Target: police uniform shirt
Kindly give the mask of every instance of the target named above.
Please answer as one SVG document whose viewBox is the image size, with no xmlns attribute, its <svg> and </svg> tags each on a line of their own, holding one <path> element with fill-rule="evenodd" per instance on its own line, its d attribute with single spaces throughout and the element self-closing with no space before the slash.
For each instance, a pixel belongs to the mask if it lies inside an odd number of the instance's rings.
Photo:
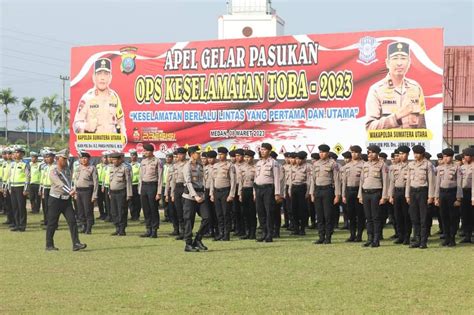
<svg viewBox="0 0 474 315">
<path fill-rule="evenodd" d="M 244 163 L 240 169 L 241 172 L 240 179 L 238 194 L 239 196 L 243 196 L 242 195 L 243 188 L 252 188 L 254 183 L 256 172 L 255 164 Z"/>
<path fill-rule="evenodd" d="M 74 186 L 78 188 L 86 188 L 93 187 L 93 193 L 92 198 L 97 199 L 98 183 L 98 177 L 96 168 L 92 165 L 79 165 L 74 173 L 73 178 Z"/>
<path fill-rule="evenodd" d="M 408 176 L 409 168 L 408 162 L 398 162 L 400 163 L 392 164 L 389 168 L 389 182 L 388 197 L 394 197 L 394 193 L 396 188 L 403 188 L 405 196 L 405 193 Z"/>
<path fill-rule="evenodd" d="M 299 185 L 306 184 L 308 189 L 310 187 L 311 181 L 311 166 L 309 165 L 305 162 L 304 162 L 300 165 L 296 165 L 290 169 L 289 179 L 290 177 L 289 185 L 289 189 L 291 190 L 292 185 Z M 309 190 L 306 191 L 309 192 Z"/>
<path fill-rule="evenodd" d="M 69 193 L 72 188 L 72 180 L 71 175 L 67 167 L 61 171 L 56 165 L 52 165 L 49 172 L 49 176 L 51 184 L 50 191 L 50 196 L 60 199 L 66 200 L 70 197 Z"/>
<path fill-rule="evenodd" d="M 367 190 L 374 189 L 382 189 L 382 198 L 387 199 L 388 197 L 388 168 L 385 163 L 381 160 L 376 161 L 369 161 L 364 163 L 363 167 L 363 171 L 361 177 L 359 189 L 358 198 L 362 198 L 362 192 L 365 188 Z"/>
<path fill-rule="evenodd" d="M 110 181 L 109 185 L 111 191 L 120 190 L 126 189 L 127 194 L 127 198 L 131 198 L 133 196 L 132 187 L 131 169 L 125 164 L 123 163 L 118 166 L 113 165 L 109 167 Z"/>
<path fill-rule="evenodd" d="M 175 191 L 177 183 L 185 185 L 184 184 L 185 181 L 183 171 L 185 164 L 186 166 L 187 161 L 177 161 L 177 162 L 173 164 L 172 173 L 170 180 L 171 191 L 171 195 L 174 196 Z"/>
<path fill-rule="evenodd" d="M 426 124 L 424 115 L 426 108 L 423 92 L 421 87 L 416 81 L 405 78 L 404 79 L 400 88 L 394 86 L 389 74 L 387 77 L 371 86 L 369 90 L 366 102 L 366 113 L 367 119 L 366 126 L 366 130 L 401 128 L 405 129 L 416 128 L 426 128 Z M 413 113 L 398 121 L 395 113 L 403 106 L 409 106 L 413 107 Z"/>
<path fill-rule="evenodd" d="M 236 191 L 238 188 L 239 183 L 240 185 L 241 180 L 240 175 L 241 177 L 241 169 L 245 163 L 244 162 L 238 163 L 237 162 L 233 164 L 234 166 L 236 176 L 235 181 L 236 179 Z"/>
<path fill-rule="evenodd" d="M 256 185 L 262 185 L 273 184 L 275 189 L 275 194 L 281 194 L 281 190 L 282 190 L 281 186 L 280 169 L 278 162 L 273 159 L 269 157 L 266 159 L 260 159 L 256 164 L 256 172 L 255 181 L 254 181 Z"/>
<path fill-rule="evenodd" d="M 452 188 L 456 188 L 456 198 L 461 199 L 463 194 L 461 186 L 462 186 L 462 178 L 460 168 L 457 164 L 453 162 L 449 164 L 443 164 L 438 166 L 438 170 L 435 189 L 435 197 L 439 198 L 441 188 L 445 189 Z"/>
<path fill-rule="evenodd" d="M 360 185 L 361 174 L 362 174 L 364 162 L 363 160 L 353 160 L 342 167 L 341 171 L 342 186 L 341 195 L 346 196 L 347 187 L 359 187 Z"/>
<path fill-rule="evenodd" d="M 471 164 L 463 164 L 460 169 L 462 177 L 462 183 L 461 187 L 464 189 L 471 189 L 472 187 L 472 168 Z"/>
<path fill-rule="evenodd" d="M 430 198 L 434 197 L 435 187 L 435 169 L 432 163 L 426 160 L 419 161 L 410 161 L 408 168 L 408 175 L 406 188 L 406 192 L 405 196 L 409 199 L 411 188 L 428 187 L 428 197 Z"/>
<path fill-rule="evenodd" d="M 294 166 L 289 163 L 285 163 L 283 166 L 285 177 L 285 185 L 288 186 L 290 185 L 290 178 L 291 170 Z"/>
<path fill-rule="evenodd" d="M 236 187 L 236 179 L 235 168 L 231 161 L 219 161 L 213 165 L 213 175 L 214 173 L 213 180 L 211 186 L 211 195 L 214 196 L 214 189 L 218 189 L 230 187 L 230 196 L 234 196 Z"/>
<path fill-rule="evenodd" d="M 321 159 L 315 162 L 313 167 L 310 186 L 310 194 L 313 194 L 317 186 L 324 186 L 333 185 L 335 190 L 335 195 L 341 195 L 341 184 L 340 180 L 339 167 L 337 163 L 333 160 L 328 158 L 329 159 Z"/>
<path fill-rule="evenodd" d="M 154 157 L 143 159 L 140 164 L 140 179 L 139 186 L 144 182 L 157 182 L 159 189 L 157 194 L 161 195 L 162 177 L 162 170 L 161 163 L 159 159 L 153 156 Z"/>
<path fill-rule="evenodd" d="M 213 165 L 209 164 L 208 164 L 205 166 L 204 167 L 205 188 L 207 189 L 210 189 L 211 185 L 212 180 L 213 182 L 213 176 L 212 178 L 213 172 Z"/>
<path fill-rule="evenodd" d="M 24 186 L 24 191 L 28 191 L 28 188 L 30 180 L 30 169 L 29 164 L 28 164 L 23 161 L 22 160 L 18 161 L 15 160 L 11 165 L 9 175 L 9 180 L 8 184 L 10 188 L 13 187 L 17 187 Z M 22 175 L 19 174 L 23 172 L 24 172 L 24 181 L 18 182 L 17 178 Z"/>
<path fill-rule="evenodd" d="M 186 162 L 182 169 L 184 180 L 184 184 L 188 192 L 185 191 L 182 196 L 187 199 L 194 200 L 196 196 L 201 197 L 199 198 L 204 198 L 205 183 L 204 176 L 204 168 L 200 162 L 193 163 L 190 159 L 190 161 Z"/>
</svg>

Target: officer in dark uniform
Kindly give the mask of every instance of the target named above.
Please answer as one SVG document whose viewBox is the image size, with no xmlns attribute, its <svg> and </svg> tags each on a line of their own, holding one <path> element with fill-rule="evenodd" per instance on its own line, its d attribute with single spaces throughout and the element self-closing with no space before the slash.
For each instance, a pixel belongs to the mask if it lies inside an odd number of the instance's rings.
<svg viewBox="0 0 474 315">
<path fill-rule="evenodd" d="M 168 181 L 170 185 L 171 192 L 171 197 L 175 212 L 173 213 L 173 217 L 175 217 L 174 228 L 180 234 L 175 238 L 178 240 L 182 240 L 184 237 L 184 230 L 183 207 L 183 201 L 184 201 L 182 196 L 185 188 L 184 183 L 184 178 L 183 169 L 185 164 L 187 163 L 186 158 L 187 148 L 181 147 L 176 149 L 177 159 L 172 168 L 171 172 L 171 176 Z"/>
<path fill-rule="evenodd" d="M 459 243 L 471 243 L 472 238 L 473 222 L 472 192 L 472 186 L 473 168 L 472 159 L 474 155 L 474 147 L 463 149 L 464 163 L 461 167 L 462 181 L 463 197 L 461 203 L 461 214 L 463 225 L 464 233 L 464 237 Z"/>
<path fill-rule="evenodd" d="M 307 202 L 309 195 L 309 189 L 311 181 L 311 166 L 306 161 L 307 154 L 305 151 L 301 151 L 296 154 L 296 165 L 290 169 L 290 182 L 288 191 L 289 191 L 291 199 L 291 209 L 294 209 L 293 214 L 294 229 L 291 234 L 294 235 L 305 235 L 305 229 L 308 219 Z"/>
<path fill-rule="evenodd" d="M 235 160 L 234 167 L 236 175 L 235 181 L 236 179 L 235 195 L 233 201 L 233 215 L 235 223 L 235 228 L 234 235 L 237 236 L 242 237 L 247 234 L 245 230 L 244 221 L 242 211 L 241 202 L 238 195 L 240 180 L 241 182 L 240 176 L 241 172 L 240 168 L 244 165 L 244 149 L 239 148 L 234 151 L 235 155 Z"/>
<path fill-rule="evenodd" d="M 207 204 L 209 210 L 210 216 L 209 224 L 210 236 L 214 238 L 214 239 L 218 237 L 219 233 L 218 228 L 218 222 L 214 202 L 211 201 L 210 196 L 210 190 L 213 180 L 214 175 L 213 174 L 213 167 L 216 162 L 217 152 L 213 150 L 206 152 L 207 159 L 208 163 L 204 168 L 205 184 L 205 201 Z"/>
<path fill-rule="evenodd" d="M 239 198 L 242 203 L 242 210 L 244 221 L 244 223 L 247 233 L 245 236 L 240 237 L 240 239 L 256 239 L 256 213 L 255 202 L 253 194 L 253 189 L 255 177 L 255 167 L 254 160 L 255 152 L 251 150 L 245 150 L 244 155 L 245 163 L 241 170 L 240 180 L 239 187 Z"/>
<path fill-rule="evenodd" d="M 110 190 L 111 210 L 112 216 L 114 219 L 114 224 L 117 230 L 111 235 L 116 236 L 125 236 L 126 234 L 125 230 L 127 225 L 127 216 L 128 212 L 127 210 L 128 202 L 133 198 L 131 169 L 123 163 L 123 153 L 119 152 L 115 152 L 110 155 L 112 165 L 109 170 L 110 174 Z"/>
<path fill-rule="evenodd" d="M 309 229 L 315 229 L 317 228 L 316 221 L 316 212 L 314 202 L 311 201 L 311 198 L 308 198 L 308 207 L 310 222 Z M 311 170 L 315 162 L 319 160 L 321 158 L 320 157 L 319 153 L 312 153 L 311 155 L 311 159 L 312 159 L 310 163 L 311 166 Z M 292 153 L 293 156 L 293 154 L 295 155 L 297 153 Z"/>
</svg>

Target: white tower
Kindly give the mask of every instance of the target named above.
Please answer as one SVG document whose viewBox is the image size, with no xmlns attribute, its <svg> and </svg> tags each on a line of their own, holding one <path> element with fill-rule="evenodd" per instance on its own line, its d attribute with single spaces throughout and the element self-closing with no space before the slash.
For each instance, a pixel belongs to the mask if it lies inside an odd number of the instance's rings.
<svg viewBox="0 0 474 315">
<path fill-rule="evenodd" d="M 277 36 L 284 34 L 284 20 L 277 16 L 275 11 L 271 6 L 271 0 L 227 0 L 227 14 L 218 18 L 218 39 L 225 39 Z"/>
</svg>

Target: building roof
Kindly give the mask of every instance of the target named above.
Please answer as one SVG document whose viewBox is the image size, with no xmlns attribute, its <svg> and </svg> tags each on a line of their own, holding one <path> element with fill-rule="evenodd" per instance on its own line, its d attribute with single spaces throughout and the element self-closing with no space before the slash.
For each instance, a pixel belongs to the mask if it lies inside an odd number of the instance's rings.
<svg viewBox="0 0 474 315">
<path fill-rule="evenodd" d="M 445 51 L 444 78 L 444 108 L 447 109 L 454 107 L 454 112 L 469 112 L 474 109 L 474 65 L 473 58 L 474 46 L 446 46 Z"/>
</svg>

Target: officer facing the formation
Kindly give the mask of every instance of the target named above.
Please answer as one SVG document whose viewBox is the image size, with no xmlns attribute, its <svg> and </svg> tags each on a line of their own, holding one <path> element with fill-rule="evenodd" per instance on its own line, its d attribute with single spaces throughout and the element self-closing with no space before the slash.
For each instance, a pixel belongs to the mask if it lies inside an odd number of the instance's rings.
<svg viewBox="0 0 474 315">
<path fill-rule="evenodd" d="M 28 193 L 30 178 L 30 170 L 29 165 L 22 160 L 25 153 L 24 149 L 20 147 L 15 149 L 14 161 L 11 166 L 8 184 L 10 191 L 14 222 L 15 226 L 10 231 L 16 231 L 25 232 L 27 222 L 26 199 Z"/>
<path fill-rule="evenodd" d="M 472 158 L 474 155 L 474 148 L 470 147 L 472 148 L 467 148 L 463 151 L 464 161 L 463 165 L 461 166 L 462 182 L 461 186 L 463 191 L 463 197 L 461 203 L 461 216 L 463 224 L 462 225 L 464 232 L 465 236 L 460 243 L 471 243 L 473 224 L 473 209 L 471 204 L 472 202 L 472 185 L 473 169 Z"/>
<path fill-rule="evenodd" d="M 357 145 L 350 146 L 351 156 L 351 161 L 341 169 L 342 179 L 342 200 L 347 206 L 347 211 L 349 223 L 350 237 L 345 241 L 350 242 L 362 242 L 362 235 L 365 225 L 365 216 L 363 207 L 358 198 L 358 194 L 360 183 L 360 181 L 364 165 L 364 161 L 362 161 L 361 156 L 362 148 Z"/>
<path fill-rule="evenodd" d="M 144 151 L 144 156 L 140 166 L 140 177 L 139 188 L 143 210 L 145 218 L 146 232 L 140 236 L 145 237 L 157 238 L 157 232 L 160 223 L 159 210 L 158 212 L 159 201 L 161 197 L 162 173 L 162 169 L 160 160 L 154 156 L 154 147 L 150 144 L 143 144 Z"/>
<path fill-rule="evenodd" d="M 291 206 L 293 217 L 293 228 L 292 235 L 305 235 L 305 229 L 308 219 L 307 201 L 309 194 L 309 190 L 311 182 L 311 166 L 306 162 L 307 154 L 305 151 L 296 152 L 296 166 L 287 169 L 290 171 L 289 178 L 289 186 L 288 190 L 291 201 Z"/>
<path fill-rule="evenodd" d="M 442 151 L 443 155 L 443 164 L 438 167 L 438 172 L 435 191 L 435 204 L 440 207 L 440 211 L 443 223 L 445 239 L 441 246 L 453 247 L 456 245 L 455 238 L 458 227 L 459 209 L 463 195 L 462 184 L 462 177 L 460 167 L 453 162 L 454 150 L 447 148 Z"/>
<path fill-rule="evenodd" d="M 77 206 L 77 217 L 78 225 L 82 227 L 82 233 L 91 234 L 92 225 L 94 224 L 94 213 L 93 215 L 94 204 L 97 199 L 98 189 L 98 177 L 96 167 L 90 164 L 90 153 L 81 150 L 80 155 L 80 163 L 73 175 L 73 185 L 76 193 L 75 197 Z"/>
<path fill-rule="evenodd" d="M 213 172 L 214 176 L 211 185 L 210 200 L 214 202 L 215 206 L 218 223 L 219 234 L 216 240 L 229 241 L 230 239 L 230 233 L 232 222 L 232 217 L 231 213 L 232 209 L 232 202 L 235 195 L 236 183 L 236 178 L 235 169 L 231 161 L 227 160 L 228 149 L 224 147 L 220 147 L 217 149 L 218 155 L 218 162 L 213 165 Z"/>
<path fill-rule="evenodd" d="M 48 224 L 46 232 L 46 250 L 49 251 L 59 250 L 54 245 L 54 234 L 58 227 L 58 222 L 60 214 L 63 214 L 68 224 L 73 245 L 73 251 L 83 250 L 88 245 L 80 243 L 74 211 L 72 205 L 71 197 L 75 197 L 75 192 L 72 186 L 71 176 L 67 166 L 69 155 L 69 151 L 65 149 L 57 153 L 57 163 L 55 167 L 52 167 L 49 174 L 51 183 L 51 188 L 48 200 Z"/>
<path fill-rule="evenodd" d="M 38 161 L 38 153 L 34 152 L 30 152 L 31 161 L 29 162 L 30 168 L 30 176 L 29 197 L 31 205 L 31 213 L 39 213 L 40 208 L 41 204 L 41 199 L 39 195 L 39 191 L 41 176 L 41 165 L 42 163 Z"/>
<path fill-rule="evenodd" d="M 138 154 L 136 150 L 133 149 L 129 150 L 130 158 L 130 163 L 132 178 L 132 190 L 133 196 L 128 205 L 130 213 L 131 219 L 133 221 L 138 221 L 140 216 L 141 204 L 140 199 L 140 195 L 138 191 L 138 187 L 140 174 L 140 164 L 138 161 Z"/>
<path fill-rule="evenodd" d="M 341 186 L 337 162 L 332 159 L 329 159 L 329 153 L 330 149 L 328 145 L 323 144 L 318 147 L 319 151 L 320 159 L 314 163 L 312 170 L 311 183 L 309 194 L 313 203 L 314 201 L 318 223 L 319 239 L 313 243 L 317 244 L 330 244 L 333 231 L 334 205 L 339 203 L 341 193 L 340 188 Z"/>
<path fill-rule="evenodd" d="M 409 169 L 407 181 L 406 193 L 407 201 L 409 204 L 409 211 L 414 233 L 415 241 L 409 246 L 412 248 L 419 248 L 423 249 L 427 248 L 427 243 L 429 234 L 427 221 L 428 217 L 428 204 L 432 204 L 434 201 L 435 177 L 433 165 L 425 159 L 425 149 L 422 145 L 417 145 L 412 148 L 414 154 L 415 160 L 409 163 Z"/>
<path fill-rule="evenodd" d="M 255 152 L 251 150 L 244 150 L 244 160 L 245 162 L 240 169 L 241 173 L 239 177 L 240 179 L 238 195 L 242 205 L 242 212 L 244 223 L 245 229 L 248 233 L 244 236 L 240 237 L 240 239 L 256 239 L 256 227 L 257 229 L 256 220 L 256 210 L 253 192 L 254 183 L 256 172 L 254 160 Z"/>
<path fill-rule="evenodd" d="M 49 203 L 48 203 L 51 186 L 51 182 L 49 174 L 51 170 L 54 166 L 54 160 L 55 154 L 51 151 L 47 150 L 43 152 L 44 160 L 44 165 L 41 170 L 41 176 L 40 195 L 42 200 L 43 216 L 43 222 L 44 226 L 48 226 L 48 207 Z"/>
<path fill-rule="evenodd" d="M 206 251 L 208 249 L 202 242 L 202 238 L 207 231 L 209 226 L 209 210 L 204 198 L 205 192 L 204 170 L 200 160 L 200 148 L 197 146 L 188 147 L 188 152 L 190 159 L 185 165 L 183 169 L 185 187 L 183 196 L 184 202 L 183 210 L 184 220 L 184 239 L 186 243 L 185 250 L 187 252 Z M 194 225 L 196 212 L 197 210 L 201 217 L 201 222 L 200 227 L 193 242 L 192 235 Z"/>
<path fill-rule="evenodd" d="M 262 143 L 260 150 L 261 159 L 256 163 L 256 173 L 254 187 L 254 193 L 259 222 L 262 229 L 262 235 L 257 240 L 257 242 L 273 242 L 274 215 L 275 203 L 281 199 L 281 185 L 280 170 L 277 161 L 271 158 L 270 155 L 272 148 L 271 144 L 267 143 Z"/>
<path fill-rule="evenodd" d="M 184 230 L 183 207 L 183 200 L 182 196 L 184 192 L 184 178 L 183 169 L 186 163 L 186 156 L 187 150 L 182 147 L 176 149 L 177 157 L 177 161 L 173 165 L 167 181 L 168 181 L 171 187 L 170 189 L 171 193 L 171 199 L 174 206 L 175 212 L 173 213 L 174 221 L 173 223 L 174 227 L 174 231 L 180 234 L 175 238 L 178 240 L 184 239 Z"/>
<path fill-rule="evenodd" d="M 388 169 L 385 163 L 377 157 L 382 150 L 376 145 L 371 145 L 367 148 L 368 156 L 368 161 L 364 165 L 363 172 L 361 178 L 358 196 L 360 204 L 363 204 L 366 220 L 368 239 L 364 246 L 379 247 L 380 245 L 381 227 L 381 213 L 380 206 L 386 203 L 387 199 L 388 181 Z"/>
<path fill-rule="evenodd" d="M 123 163 L 123 153 L 115 152 L 110 155 L 112 166 L 109 170 L 110 174 L 110 199 L 111 203 L 110 207 L 111 213 L 116 230 L 112 235 L 125 236 L 126 234 L 125 230 L 127 225 L 128 203 L 133 197 L 132 184 L 131 169 Z"/>
</svg>

